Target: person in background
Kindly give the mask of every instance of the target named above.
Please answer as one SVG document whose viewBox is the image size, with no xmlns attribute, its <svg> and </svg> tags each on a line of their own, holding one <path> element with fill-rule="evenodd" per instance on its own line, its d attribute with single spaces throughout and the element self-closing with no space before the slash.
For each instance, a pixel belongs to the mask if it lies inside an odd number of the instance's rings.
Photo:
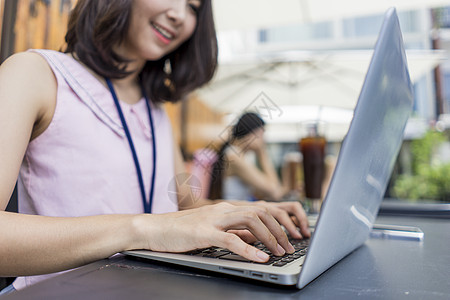
<svg viewBox="0 0 450 300">
<path fill-rule="evenodd" d="M 265 123 L 259 115 L 253 112 L 245 112 L 239 119 L 232 129 L 230 140 L 224 143 L 218 152 L 217 159 L 212 168 L 212 174 L 209 199 L 238 199 L 254 201 L 257 196 L 267 200 L 278 201 L 283 197 L 285 191 L 280 182 L 274 167 L 267 152 L 266 145 L 264 139 L 264 129 Z M 249 162 L 246 157 L 250 152 L 254 153 L 259 167 L 254 164 Z"/>
<path fill-rule="evenodd" d="M 185 172 L 179 149 L 174 141 L 170 123 L 161 104 L 167 101 L 176 102 L 212 78 L 217 65 L 217 44 L 210 0 L 79 0 L 71 13 L 66 37 L 67 47 L 65 51 L 35 50 L 12 55 L 0 67 L 0 277 L 19 277 L 5 292 L 21 289 L 54 275 L 42 275 L 75 268 L 126 250 L 141 249 L 170 252 L 181 252 L 212 246 L 224 247 L 250 260 L 263 263 L 270 257 L 246 242 L 260 239 L 276 256 L 294 251 L 280 223 L 296 238 L 309 235 L 306 215 L 300 206 L 290 203 L 257 203 L 250 205 L 246 202 L 221 203 L 205 199 L 195 199 L 188 205 L 179 203 L 189 191 L 180 189 L 174 202 L 168 194 L 177 190 L 174 181 L 175 175 Z M 7 213 L 5 209 L 18 179 L 19 213 Z"/>
</svg>

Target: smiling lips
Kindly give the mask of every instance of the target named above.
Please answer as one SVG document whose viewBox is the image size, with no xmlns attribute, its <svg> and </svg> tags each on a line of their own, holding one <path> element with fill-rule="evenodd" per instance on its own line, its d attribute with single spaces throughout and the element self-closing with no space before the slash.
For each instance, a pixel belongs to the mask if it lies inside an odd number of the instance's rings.
<svg viewBox="0 0 450 300">
<path fill-rule="evenodd" d="M 168 44 L 175 38 L 174 34 L 170 32 L 166 29 L 155 23 L 151 23 L 152 26 L 157 35 L 157 36 L 163 43 Z"/>
</svg>

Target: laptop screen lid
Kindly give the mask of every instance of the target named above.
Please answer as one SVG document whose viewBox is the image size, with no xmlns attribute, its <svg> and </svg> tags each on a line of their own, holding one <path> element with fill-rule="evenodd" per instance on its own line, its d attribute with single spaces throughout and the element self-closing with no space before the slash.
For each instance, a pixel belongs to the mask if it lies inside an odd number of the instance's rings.
<svg viewBox="0 0 450 300">
<path fill-rule="evenodd" d="M 363 244 L 368 237 L 375 219 L 399 151 L 403 140 L 404 129 L 412 109 L 414 99 L 399 22 L 395 9 L 391 8 L 386 12 L 385 17 L 367 74 L 354 112 L 354 116 L 341 148 L 337 164 L 326 196 L 323 203 L 306 259 L 299 276 L 298 288 L 302 288 L 341 259 Z"/>
</svg>

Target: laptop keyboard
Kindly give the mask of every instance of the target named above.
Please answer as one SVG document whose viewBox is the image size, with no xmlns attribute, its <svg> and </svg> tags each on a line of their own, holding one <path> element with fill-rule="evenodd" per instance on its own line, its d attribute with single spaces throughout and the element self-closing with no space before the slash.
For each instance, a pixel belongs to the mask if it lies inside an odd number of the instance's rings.
<svg viewBox="0 0 450 300">
<path fill-rule="evenodd" d="M 310 240 L 311 239 L 289 239 L 295 250 L 295 252 L 291 254 L 287 254 L 287 253 L 283 256 L 276 256 L 271 253 L 261 242 L 254 243 L 253 246 L 268 254 L 270 257 L 268 261 L 264 263 L 253 262 L 226 249 L 217 247 L 212 247 L 204 249 L 199 249 L 187 252 L 185 254 L 196 256 L 229 260 L 252 263 L 281 267 L 285 265 L 303 257 L 307 252 Z"/>
</svg>

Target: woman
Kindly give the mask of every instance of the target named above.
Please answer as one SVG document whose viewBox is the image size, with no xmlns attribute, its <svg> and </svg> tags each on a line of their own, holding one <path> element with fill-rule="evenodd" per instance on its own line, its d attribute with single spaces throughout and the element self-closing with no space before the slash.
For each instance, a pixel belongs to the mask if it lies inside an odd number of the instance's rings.
<svg viewBox="0 0 450 300">
<path fill-rule="evenodd" d="M 230 141 L 224 143 L 217 155 L 218 159 L 213 166 L 212 177 L 210 189 L 210 199 L 231 199 L 254 200 L 256 195 L 272 200 L 279 201 L 284 194 L 284 190 L 280 183 L 273 165 L 266 151 L 266 145 L 264 141 L 264 127 L 265 123 L 258 114 L 251 112 L 247 112 L 242 115 L 232 129 Z M 247 161 L 246 157 L 249 152 L 255 153 L 259 168 Z"/>
<path fill-rule="evenodd" d="M 0 69 L 0 193 L 0 276 L 21 276 L 14 283 L 15 290 L 23 288 L 45 278 L 39 275 L 71 269 L 128 249 L 149 249 L 158 251 L 181 252 L 214 245 L 227 248 L 251 260 L 262 262 L 268 259 L 268 255 L 245 243 L 250 239 L 260 239 L 277 256 L 293 250 L 278 222 L 284 225 L 294 237 L 301 237 L 297 227 L 308 236 L 306 216 L 301 208 L 290 204 L 271 205 L 262 203 L 251 206 L 240 204 L 215 203 L 204 199 L 182 208 L 190 209 L 178 211 L 179 203 L 171 202 L 167 194 L 174 188 L 170 183 L 175 175 L 184 172 L 180 153 L 173 143 L 170 125 L 159 103 L 182 99 L 187 93 L 209 81 L 215 71 L 217 50 L 210 0 L 78 0 L 70 18 L 66 39 L 67 47 L 66 53 L 42 50 L 16 54 L 3 63 Z M 3 212 L 18 177 L 19 215 Z M 180 191 L 179 199 L 183 198 L 184 191 Z"/>
</svg>

